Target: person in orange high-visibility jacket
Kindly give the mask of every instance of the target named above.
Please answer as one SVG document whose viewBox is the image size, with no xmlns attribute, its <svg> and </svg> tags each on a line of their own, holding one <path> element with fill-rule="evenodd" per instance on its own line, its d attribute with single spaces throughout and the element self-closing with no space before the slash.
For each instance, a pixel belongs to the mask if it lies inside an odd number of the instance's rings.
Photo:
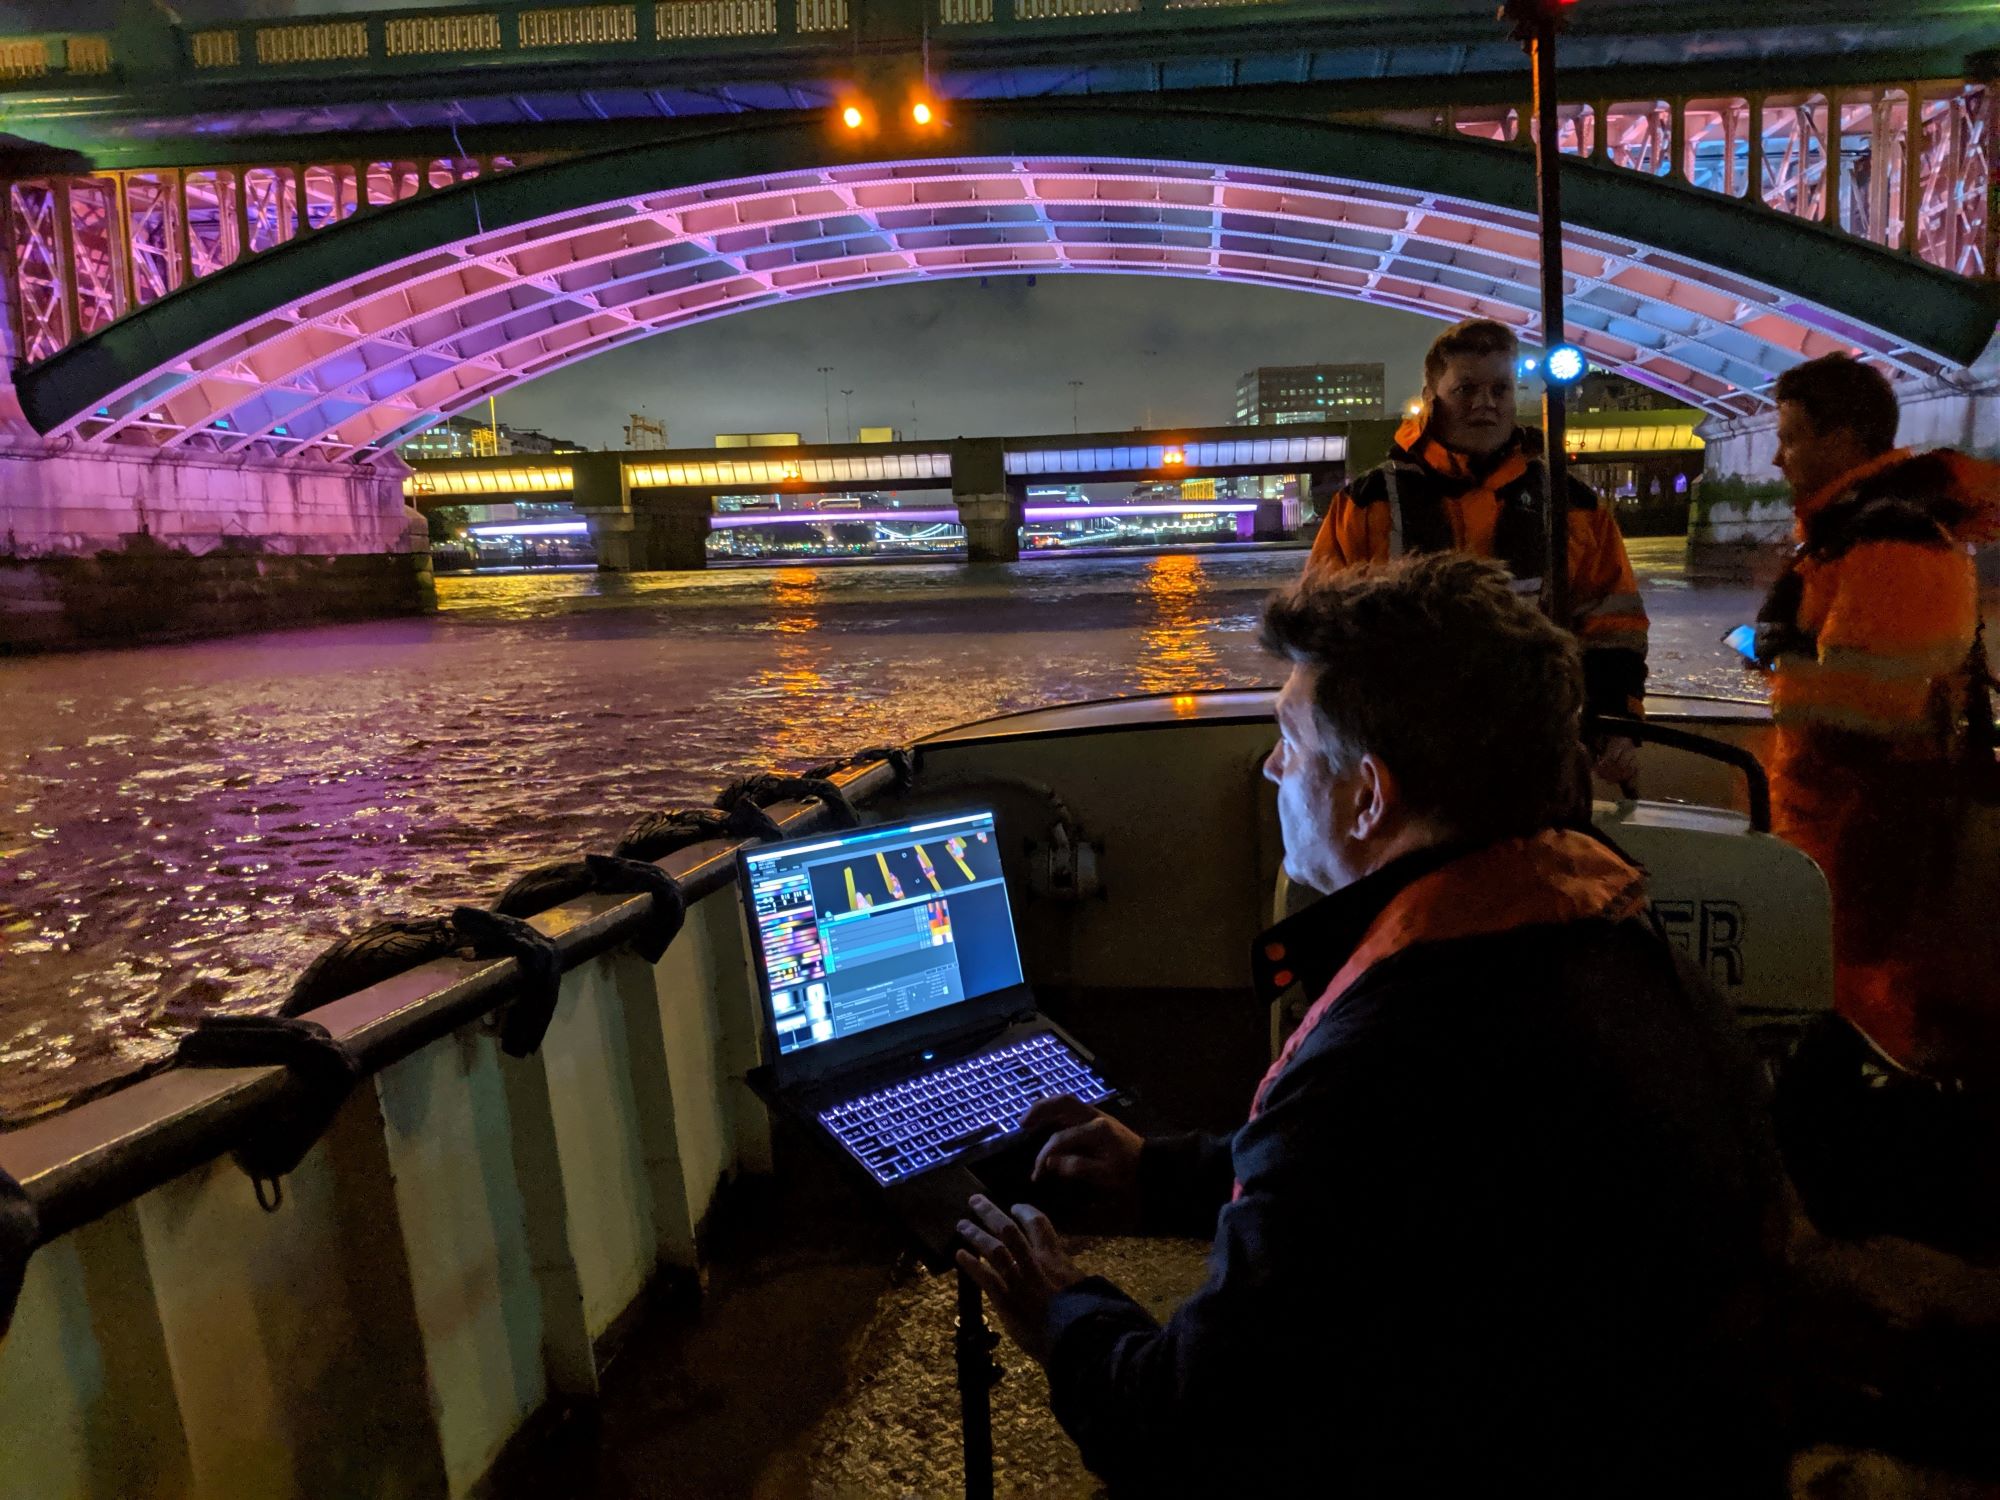
<svg viewBox="0 0 2000 1500">
<path fill-rule="evenodd" d="M 1900 416 L 1892 387 L 1878 371 L 1837 354 L 1793 368 L 1777 383 L 1779 467 L 1793 489 L 1799 546 L 1761 610 L 1755 633 L 1757 658 L 1771 670 L 1776 741 L 1771 767 L 1775 831 L 1813 857 L 1828 878 L 1833 898 L 1836 1008 L 1894 1061 L 1921 1071 L 1957 1072 L 1974 1035 L 1987 1031 L 1976 991 L 1991 987 L 1965 972 L 1965 942 L 1940 929 L 1951 900 L 1958 840 L 1970 811 L 1967 776 L 1993 757 L 1972 543 L 1993 537 L 2000 512 L 2000 468 L 1948 451 L 1914 454 L 1893 447 Z"/>
<path fill-rule="evenodd" d="M 1522 591 L 1539 590 L 1546 561 L 1546 475 L 1539 455 L 1541 436 L 1516 422 L 1519 346 L 1511 330 L 1491 320 L 1469 320 L 1444 331 L 1426 355 L 1423 414 L 1401 426 L 1387 462 L 1353 480 L 1333 498 L 1314 542 L 1308 569 L 1331 570 L 1423 552 L 1461 551 L 1505 562 Z M 1583 647 L 1588 706 L 1597 712 L 1642 715 L 1649 622 L 1612 510 L 1587 486 L 1571 478 L 1569 534 L 1571 617 L 1566 623 Z M 1600 773 L 1617 782 L 1631 780 L 1631 746 L 1621 741 L 1599 762 Z"/>
</svg>

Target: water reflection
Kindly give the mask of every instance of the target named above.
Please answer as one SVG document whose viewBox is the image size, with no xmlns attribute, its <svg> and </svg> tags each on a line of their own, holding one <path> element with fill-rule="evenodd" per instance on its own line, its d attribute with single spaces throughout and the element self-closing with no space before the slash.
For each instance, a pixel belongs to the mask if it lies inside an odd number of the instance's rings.
<svg viewBox="0 0 2000 1500">
<path fill-rule="evenodd" d="M 817 569 L 800 567 L 780 569 L 774 576 L 771 626 L 778 636 L 773 662 L 756 673 L 755 695 L 778 700 L 778 711 L 774 717 L 774 734 L 768 747 L 772 760 L 793 764 L 813 756 L 813 745 L 817 744 L 827 683 L 822 667 L 823 644 L 815 638 L 822 624 L 817 612 L 821 575 Z"/>
<path fill-rule="evenodd" d="M 1202 558 L 1194 554 L 1164 555 L 1152 560 L 1142 579 L 1143 597 L 1151 607 L 1153 617 L 1142 633 L 1140 655 L 1135 665 L 1140 691 L 1148 693 L 1180 693 L 1224 685 L 1210 622 L 1199 608 L 1207 602 Z"/>
</svg>

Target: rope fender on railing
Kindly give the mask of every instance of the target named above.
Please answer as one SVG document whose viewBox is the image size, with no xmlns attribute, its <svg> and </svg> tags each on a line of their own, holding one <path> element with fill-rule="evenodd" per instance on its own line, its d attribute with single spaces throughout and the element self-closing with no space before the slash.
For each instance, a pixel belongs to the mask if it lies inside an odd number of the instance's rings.
<svg viewBox="0 0 2000 1500">
<path fill-rule="evenodd" d="M 647 963 L 658 963 L 685 922 L 686 904 L 680 885 L 669 873 L 650 861 L 589 853 L 581 858 L 554 863 L 524 873 L 509 884 L 494 907 L 502 915 L 525 918 L 589 893 L 650 894 L 655 899 L 647 926 L 629 940 Z"/>
<path fill-rule="evenodd" d="M 838 785 L 826 778 L 772 773 L 760 773 L 738 778 L 717 795 L 715 806 L 727 812 L 747 803 L 762 807 L 786 800 L 817 800 L 826 809 L 837 828 L 857 827 L 859 816 L 851 802 Z"/>
<path fill-rule="evenodd" d="M 7 1171 L 0 1170 L 0 1340 L 6 1336 L 21 1291 L 29 1258 L 40 1241 L 38 1212 L 26 1191 Z"/>
<path fill-rule="evenodd" d="M 869 747 L 809 769 L 804 774 L 807 778 L 823 780 L 829 779 L 839 772 L 877 761 L 886 761 L 891 768 L 897 791 L 908 791 L 914 782 L 916 769 L 916 752 L 912 748 L 893 745 Z"/>
<path fill-rule="evenodd" d="M 325 1131 L 363 1073 L 355 1056 L 320 1024 L 295 1017 L 276 1015 L 211 1015 L 181 1040 L 175 1058 L 178 1065 L 192 1067 L 232 1067 L 283 1066 L 289 1074 L 283 1094 L 255 1120 L 253 1131 L 232 1151 L 236 1163 L 251 1178 L 259 1205 L 274 1213 L 282 1202 L 282 1178 L 292 1172 Z"/>
<path fill-rule="evenodd" d="M 519 994 L 503 1010 L 500 1023 L 500 1047 L 509 1056 L 528 1057 L 538 1050 L 554 1017 L 564 970 L 561 954 L 552 940 L 520 918 L 469 906 L 456 907 L 451 918 L 478 958 L 513 957 L 518 963 L 521 975 Z"/>
<path fill-rule="evenodd" d="M 337 940 L 318 955 L 299 976 L 279 1011 L 282 1016 L 296 1016 L 393 978 L 420 964 L 450 955 L 466 944 L 450 917 L 384 920 Z"/>
<path fill-rule="evenodd" d="M 759 838 L 775 840 L 783 837 L 780 828 L 760 806 L 746 800 L 725 811 L 709 807 L 681 807 L 643 815 L 630 824 L 614 849 L 614 857 L 635 860 L 655 861 L 692 845 L 713 840 Z"/>
</svg>

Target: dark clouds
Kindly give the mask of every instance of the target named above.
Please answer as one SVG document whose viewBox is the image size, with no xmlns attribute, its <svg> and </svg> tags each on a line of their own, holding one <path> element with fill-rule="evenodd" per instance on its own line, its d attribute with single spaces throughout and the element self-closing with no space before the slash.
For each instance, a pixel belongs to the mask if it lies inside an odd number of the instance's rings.
<svg viewBox="0 0 2000 1500">
<path fill-rule="evenodd" d="M 843 389 L 851 389 L 854 425 L 912 427 L 922 436 L 1054 433 L 1071 429 L 1071 379 L 1084 381 L 1079 400 L 1083 430 L 1129 429 L 1150 415 L 1157 426 L 1230 422 L 1237 379 L 1254 365 L 1376 360 L 1386 363 L 1391 405 L 1415 393 L 1423 349 L 1438 325 L 1411 315 L 1332 298 L 1226 283 L 1165 278 L 1071 275 L 939 282 L 832 295 L 800 304 L 745 313 L 670 332 L 545 377 L 500 400 L 501 420 L 565 435 L 591 446 L 618 446 L 627 413 L 638 408 L 667 423 L 675 446 L 706 446 L 717 431 L 799 431 L 812 441 L 826 435 L 821 365 L 832 365 L 832 425 L 837 438 L 844 427 Z"/>
</svg>

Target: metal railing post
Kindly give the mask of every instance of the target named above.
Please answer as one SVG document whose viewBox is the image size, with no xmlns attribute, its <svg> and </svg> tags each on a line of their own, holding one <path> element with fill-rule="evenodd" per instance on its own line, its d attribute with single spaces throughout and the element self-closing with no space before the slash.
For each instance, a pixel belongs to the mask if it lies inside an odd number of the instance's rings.
<svg viewBox="0 0 2000 1500">
<path fill-rule="evenodd" d="M 1559 103 L 1556 66 L 1557 16 L 1547 5 L 1538 5 L 1529 46 L 1533 73 L 1533 106 L 1538 125 L 1536 172 L 1540 240 L 1542 325 L 1544 354 L 1565 340 L 1566 324 L 1560 176 Z M 1544 609 L 1553 621 L 1568 629 L 1570 613 L 1566 431 L 1566 392 L 1561 382 L 1543 379 L 1544 468 L 1547 486 L 1547 544 L 1543 589 Z"/>
</svg>

